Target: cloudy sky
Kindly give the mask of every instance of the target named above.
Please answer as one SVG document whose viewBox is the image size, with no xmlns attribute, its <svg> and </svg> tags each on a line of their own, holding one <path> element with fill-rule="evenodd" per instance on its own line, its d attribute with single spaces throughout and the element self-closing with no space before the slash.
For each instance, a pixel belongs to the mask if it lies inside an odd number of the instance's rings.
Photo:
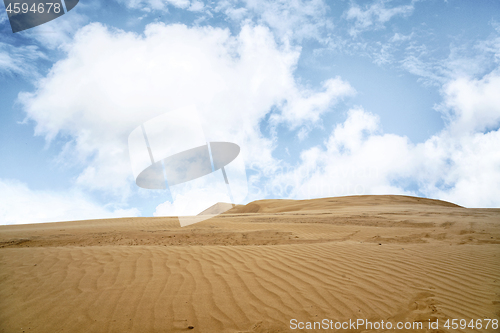
<svg viewBox="0 0 500 333">
<path fill-rule="evenodd" d="M 167 214 L 173 197 L 168 190 L 145 190 L 135 186 L 127 143 L 129 133 L 140 124 L 163 113 L 189 105 L 211 114 L 211 126 L 218 126 L 237 136 L 245 162 L 250 192 L 244 202 L 266 198 L 307 198 L 367 194 L 406 194 L 450 201 L 468 207 L 500 207 L 500 2 L 493 0 L 467 1 L 452 0 L 288 1 L 247 0 L 211 2 L 192 0 L 82 0 L 72 11 L 46 24 L 13 34 L 5 10 L 0 9 L 0 224 L 10 224 L 127 216 L 154 216 Z"/>
</svg>

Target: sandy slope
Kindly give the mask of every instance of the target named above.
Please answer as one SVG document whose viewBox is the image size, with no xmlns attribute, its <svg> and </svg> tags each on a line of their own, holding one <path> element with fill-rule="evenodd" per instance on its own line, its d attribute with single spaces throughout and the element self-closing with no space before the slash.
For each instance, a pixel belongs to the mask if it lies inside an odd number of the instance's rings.
<svg viewBox="0 0 500 333">
<path fill-rule="evenodd" d="M 300 331 L 290 329 L 290 320 L 306 321 L 367 319 L 373 321 L 423 321 L 424 329 L 413 332 L 438 332 L 427 328 L 428 321 L 439 320 L 439 332 L 493 332 L 500 330 L 448 330 L 442 326 L 448 318 L 465 319 L 500 318 L 500 209 L 466 209 L 452 204 L 408 197 L 386 196 L 364 196 L 306 201 L 273 200 L 255 202 L 189 227 L 180 228 L 175 218 L 142 218 L 84 221 L 0 227 L 0 332 L 273 332 Z M 376 332 L 360 328 L 338 332 Z"/>
</svg>

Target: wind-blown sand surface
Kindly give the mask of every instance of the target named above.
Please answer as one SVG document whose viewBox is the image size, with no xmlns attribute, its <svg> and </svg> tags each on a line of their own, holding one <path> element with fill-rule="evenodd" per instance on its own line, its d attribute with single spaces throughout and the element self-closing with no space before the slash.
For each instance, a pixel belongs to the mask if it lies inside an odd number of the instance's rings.
<svg viewBox="0 0 500 333">
<path fill-rule="evenodd" d="M 389 322 L 423 321 L 423 329 L 402 332 L 498 332 L 500 329 L 447 329 L 442 327 L 447 319 L 500 319 L 500 209 L 467 209 L 446 202 L 401 196 L 357 196 L 303 201 L 281 200 L 264 200 L 233 208 L 224 214 L 181 229 L 176 218 L 130 218 L 6 226 L 0 226 L 0 332 L 297 332 L 290 328 L 290 319 L 309 323 L 322 320 L 345 321 L 360 319 Z M 387 329 L 369 330 L 361 328 L 340 330 L 338 332 L 395 332 Z M 439 330 L 428 329 L 428 321 L 439 322 Z"/>
</svg>

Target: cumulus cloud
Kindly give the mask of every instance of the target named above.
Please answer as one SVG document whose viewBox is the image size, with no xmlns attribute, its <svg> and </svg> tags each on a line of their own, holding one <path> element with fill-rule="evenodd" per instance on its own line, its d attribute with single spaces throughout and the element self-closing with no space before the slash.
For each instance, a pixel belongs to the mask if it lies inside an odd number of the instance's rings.
<svg viewBox="0 0 500 333">
<path fill-rule="evenodd" d="M 322 145 L 313 147 L 302 152 L 300 158 L 300 164 L 295 168 L 277 175 L 273 181 L 273 191 L 278 190 L 292 198 L 308 198 L 360 194 L 405 193 L 404 190 L 392 185 L 392 181 L 405 174 L 405 170 L 409 169 L 413 161 L 409 155 L 408 150 L 411 145 L 407 138 L 389 134 L 382 134 L 378 116 L 359 108 L 349 110 L 346 121 L 336 126 L 329 137 Z"/>
<path fill-rule="evenodd" d="M 479 133 L 467 134 L 460 138 L 448 137 L 446 132 L 441 135 L 428 141 L 429 145 L 427 152 L 422 148 L 424 161 L 435 166 L 420 165 L 420 169 L 424 171 L 423 175 L 429 174 L 428 178 L 421 175 L 422 193 L 430 196 L 458 203 L 467 207 L 500 207 L 499 197 L 500 177 L 498 170 L 500 170 L 500 133 L 498 129 L 487 133 Z M 442 166 L 439 170 L 435 170 L 436 165 Z"/>
<path fill-rule="evenodd" d="M 463 78 L 450 81 L 443 90 L 443 107 L 448 111 L 446 127 L 439 133 L 420 144 L 413 144 L 404 136 L 383 133 L 378 117 L 360 108 L 350 110 L 344 123 L 337 125 L 323 145 L 313 147 L 302 152 L 300 164 L 295 168 L 278 173 L 267 190 L 275 195 L 289 196 L 293 198 L 306 198 L 362 194 L 400 194 L 419 195 L 451 201 L 469 207 L 498 207 L 500 203 L 500 101 L 496 92 L 500 91 L 500 74 L 496 71 L 478 80 Z"/>
<path fill-rule="evenodd" d="M 126 209 L 115 207 L 104 207 L 94 202 L 81 192 L 75 190 L 64 192 L 43 191 L 30 189 L 27 185 L 16 181 L 0 179 L 0 224 L 20 224 L 29 223 L 52 222 L 101 218 L 130 217 L 140 216 L 139 212 L 136 208 Z"/>
<path fill-rule="evenodd" d="M 35 92 L 20 94 L 19 99 L 24 107 L 28 121 L 34 122 L 36 135 L 44 136 L 49 141 L 57 136 L 68 141 L 61 152 L 60 159 L 73 162 L 83 168 L 76 181 L 80 188 L 102 191 L 126 198 L 133 183 L 128 155 L 127 138 L 130 132 L 142 123 L 158 115 L 191 104 L 196 105 L 213 136 L 220 139 L 225 135 L 235 138 L 245 156 L 251 156 L 252 163 L 261 167 L 275 163 L 272 154 L 272 141 L 261 134 L 259 123 L 274 106 L 286 104 L 280 121 L 307 124 L 316 120 L 334 101 L 351 92 L 351 88 L 339 79 L 329 80 L 321 91 L 305 91 L 296 82 L 293 75 L 300 51 L 287 45 L 278 45 L 268 28 L 257 26 L 244 26 L 238 36 L 232 36 L 228 29 L 208 28 L 189 28 L 183 25 L 150 24 L 142 35 L 116 30 L 112 31 L 99 24 L 91 24 L 81 29 L 67 49 L 67 57 L 55 64 L 46 78 L 39 80 Z"/>
<path fill-rule="evenodd" d="M 445 100 L 439 109 L 443 112 L 450 123 L 450 129 L 456 137 L 462 133 L 470 133 L 487 131 L 498 128 L 500 124 L 500 71 L 495 71 L 485 76 L 481 79 L 474 79 L 460 78 L 453 80 L 444 86 L 444 90 Z"/>
</svg>

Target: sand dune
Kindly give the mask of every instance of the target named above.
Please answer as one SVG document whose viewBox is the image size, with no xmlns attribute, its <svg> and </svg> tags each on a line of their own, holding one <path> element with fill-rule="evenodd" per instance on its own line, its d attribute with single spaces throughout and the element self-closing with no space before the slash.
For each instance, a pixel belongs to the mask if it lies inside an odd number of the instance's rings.
<svg viewBox="0 0 500 333">
<path fill-rule="evenodd" d="M 373 322 L 422 322 L 423 329 L 401 330 L 405 332 L 498 332 L 498 329 L 447 329 L 443 327 L 447 319 L 500 319 L 500 209 L 467 209 L 448 203 L 418 198 L 391 196 L 363 196 L 302 201 L 280 200 L 261 200 L 185 228 L 180 228 L 175 218 L 139 218 L 81 221 L 0 227 L 0 332 L 297 332 L 291 328 L 290 319 L 311 322 L 327 319 L 339 322 L 366 318 Z M 362 328 L 341 330 L 337 332 L 391 332 L 395 330 L 367 330 Z M 440 324 L 439 330 L 427 329 L 429 320 Z M 311 329 L 303 332 L 323 332 L 327 330 Z"/>
<path fill-rule="evenodd" d="M 252 202 L 246 205 L 240 205 L 226 212 L 228 214 L 235 213 L 275 213 L 300 211 L 323 210 L 336 209 L 346 207 L 352 208 L 356 206 L 397 205 L 402 205 L 406 204 L 413 205 L 441 206 L 448 207 L 461 207 L 457 205 L 446 201 L 415 197 L 395 195 L 384 195 L 378 196 L 364 195 L 362 196 L 350 196 L 331 198 L 324 198 L 308 200 L 287 200 L 283 199 L 267 200 L 261 200 Z"/>
</svg>

